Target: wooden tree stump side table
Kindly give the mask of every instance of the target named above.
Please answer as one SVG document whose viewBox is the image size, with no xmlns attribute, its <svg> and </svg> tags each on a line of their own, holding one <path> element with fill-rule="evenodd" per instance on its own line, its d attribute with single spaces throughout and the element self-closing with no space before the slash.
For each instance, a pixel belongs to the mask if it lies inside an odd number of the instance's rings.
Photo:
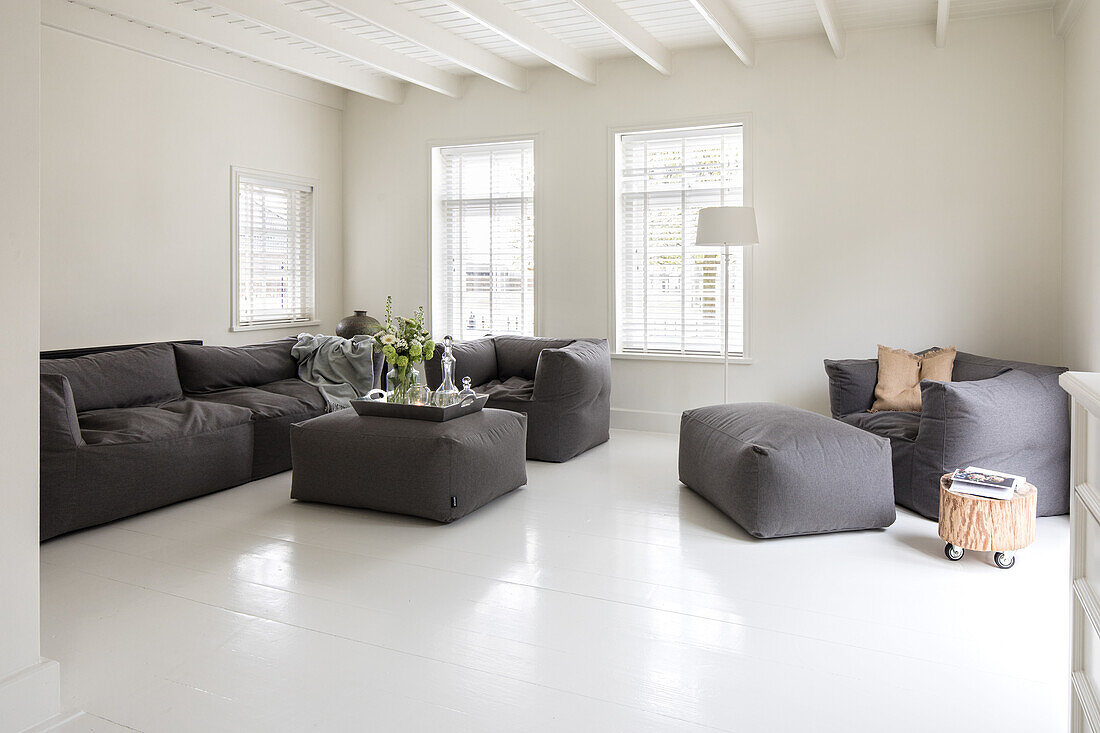
<svg viewBox="0 0 1100 733">
<path fill-rule="evenodd" d="M 1013 567 L 1015 560 L 1015 551 L 1026 547 L 1033 542 L 1035 533 L 1037 500 L 1037 490 L 1033 485 L 1025 483 L 1017 489 L 1012 499 L 993 499 L 951 492 L 951 473 L 941 477 L 939 511 L 939 537 L 946 541 L 945 553 L 949 560 L 960 560 L 966 550 L 981 551 L 993 551 L 995 564 L 1002 569 Z"/>
</svg>

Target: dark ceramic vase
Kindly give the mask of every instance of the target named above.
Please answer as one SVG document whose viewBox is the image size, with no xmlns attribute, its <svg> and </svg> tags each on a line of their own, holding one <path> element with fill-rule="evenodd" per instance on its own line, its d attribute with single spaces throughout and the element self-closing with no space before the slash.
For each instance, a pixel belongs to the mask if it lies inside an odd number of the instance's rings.
<svg viewBox="0 0 1100 733">
<path fill-rule="evenodd" d="M 366 311 L 360 310 L 356 310 L 353 315 L 344 318 L 337 324 L 336 331 L 336 335 L 343 338 L 351 338 L 357 335 L 372 335 L 382 328 L 378 320 L 368 315 Z"/>
</svg>

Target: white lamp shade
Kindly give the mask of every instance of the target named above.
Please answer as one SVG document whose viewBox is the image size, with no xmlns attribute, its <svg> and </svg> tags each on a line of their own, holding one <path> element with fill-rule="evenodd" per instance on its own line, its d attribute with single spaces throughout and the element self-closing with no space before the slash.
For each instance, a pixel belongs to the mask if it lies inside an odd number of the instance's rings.
<svg viewBox="0 0 1100 733">
<path fill-rule="evenodd" d="M 696 244 L 703 246 L 739 246 L 755 244 L 759 242 L 754 207 L 732 206 L 725 207 L 709 207 L 699 210 Z"/>
</svg>

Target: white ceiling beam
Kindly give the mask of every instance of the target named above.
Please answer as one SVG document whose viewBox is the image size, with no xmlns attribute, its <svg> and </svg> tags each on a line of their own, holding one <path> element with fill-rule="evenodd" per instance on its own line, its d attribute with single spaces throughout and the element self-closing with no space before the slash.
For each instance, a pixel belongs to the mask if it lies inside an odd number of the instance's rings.
<svg viewBox="0 0 1100 733">
<path fill-rule="evenodd" d="M 835 5 L 834 0 L 815 0 L 818 12 L 822 22 L 826 35 L 835 55 L 839 59 L 845 56 L 845 32 Z"/>
<path fill-rule="evenodd" d="M 461 81 L 458 77 L 369 40 L 348 32 L 332 24 L 283 4 L 280 0 L 211 0 L 215 6 L 260 24 L 294 36 L 310 44 L 347 57 L 387 74 L 450 97 L 461 97 Z"/>
<path fill-rule="evenodd" d="M 1084 5 L 1086 0 L 1058 0 L 1053 8 L 1054 24 L 1055 33 L 1059 36 L 1063 38 L 1067 36 L 1076 22 Z"/>
<path fill-rule="evenodd" d="M 502 4 L 497 0 L 443 0 L 450 6 L 484 25 L 505 38 L 583 81 L 594 84 L 596 80 L 596 64 L 594 60 L 582 54 L 545 30 Z"/>
<path fill-rule="evenodd" d="M 477 74 L 518 91 L 525 91 L 527 87 L 526 69 L 502 58 L 426 19 L 392 2 L 379 2 L 375 0 L 325 0 L 328 4 L 343 12 L 423 47 Z"/>
<path fill-rule="evenodd" d="M 44 26 L 144 54 L 155 58 L 336 109 L 344 109 L 345 89 L 238 56 L 221 49 L 216 49 L 179 36 L 64 0 L 43 0 L 41 8 L 41 22 Z"/>
<path fill-rule="evenodd" d="M 689 0 L 696 9 L 706 20 L 725 43 L 747 66 L 753 66 L 755 62 L 754 57 L 755 52 L 753 39 L 745 27 L 724 0 Z"/>
<path fill-rule="evenodd" d="M 666 75 L 671 75 L 672 53 L 638 23 L 628 15 L 612 0 L 571 0 L 574 4 L 582 9 L 603 26 L 618 42 L 631 51 L 659 72 Z"/>
<path fill-rule="evenodd" d="M 89 0 L 88 4 L 106 13 L 201 41 L 268 64 L 375 98 L 394 103 L 400 103 L 405 95 L 403 85 L 394 79 L 376 76 L 314 54 L 304 52 L 282 41 L 203 14 L 171 2 L 151 2 L 147 0 Z"/>
<path fill-rule="evenodd" d="M 950 13 L 950 0 L 938 0 L 937 10 L 936 33 L 935 43 L 937 47 L 942 48 L 946 46 L 947 40 L 947 30 Z"/>
</svg>

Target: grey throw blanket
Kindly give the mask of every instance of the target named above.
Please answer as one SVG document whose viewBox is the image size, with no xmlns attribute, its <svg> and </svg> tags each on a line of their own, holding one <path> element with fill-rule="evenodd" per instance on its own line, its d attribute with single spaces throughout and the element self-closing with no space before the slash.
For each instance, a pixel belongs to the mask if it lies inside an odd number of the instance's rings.
<svg viewBox="0 0 1100 733">
<path fill-rule="evenodd" d="M 339 337 L 302 333 L 290 352 L 298 361 L 300 379 L 318 388 L 327 403 L 329 412 L 350 406 L 350 399 L 363 396 L 373 388 L 373 342 L 369 336 L 356 336 L 349 340 Z"/>
</svg>

